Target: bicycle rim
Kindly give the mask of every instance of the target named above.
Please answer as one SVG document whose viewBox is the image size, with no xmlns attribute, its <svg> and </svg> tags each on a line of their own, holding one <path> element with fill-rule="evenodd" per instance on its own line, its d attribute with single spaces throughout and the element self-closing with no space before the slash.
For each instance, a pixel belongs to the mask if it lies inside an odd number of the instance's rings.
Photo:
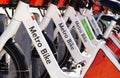
<svg viewBox="0 0 120 78">
<path fill-rule="evenodd" d="M 2 50 L 3 51 L 5 52 L 5 55 L 6 53 L 9 58 L 7 58 L 5 62 L 8 66 L 7 65 L 5 71 L 4 69 L 0 70 L 4 72 L 0 74 L 2 75 L 5 75 L 9 78 L 29 78 L 28 75 L 29 77 L 29 73 L 27 67 L 28 69 L 26 62 L 25 63 L 25 58 L 23 52 L 21 52 L 20 48 L 17 46 L 15 42 L 11 42 L 14 40 L 10 39 L 11 40 L 7 40 L 9 41 L 7 42 Z"/>
</svg>

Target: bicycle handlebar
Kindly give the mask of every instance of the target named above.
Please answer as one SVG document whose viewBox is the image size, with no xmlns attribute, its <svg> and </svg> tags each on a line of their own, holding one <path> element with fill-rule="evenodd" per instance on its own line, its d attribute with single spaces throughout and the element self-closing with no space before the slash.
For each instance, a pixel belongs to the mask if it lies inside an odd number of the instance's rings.
<svg viewBox="0 0 120 78">
<path fill-rule="evenodd" d="M 107 21 L 111 21 L 112 20 L 117 21 L 113 16 L 105 15 L 104 15 L 100 17 L 102 18 L 100 19 Z"/>
<path fill-rule="evenodd" d="M 100 0 L 100 2 L 103 6 L 107 6 L 109 8 L 115 13 L 116 13 L 120 14 L 120 2 L 118 2 L 110 0 Z"/>
</svg>

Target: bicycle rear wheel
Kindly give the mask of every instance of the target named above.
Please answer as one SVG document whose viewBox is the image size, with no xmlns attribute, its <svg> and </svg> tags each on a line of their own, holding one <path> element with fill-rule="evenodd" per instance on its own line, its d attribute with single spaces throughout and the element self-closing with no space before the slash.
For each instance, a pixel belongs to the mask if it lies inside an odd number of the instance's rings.
<svg viewBox="0 0 120 78">
<path fill-rule="evenodd" d="M 21 49 L 20 51 L 20 49 L 16 43 L 12 41 L 14 40 L 10 39 L 9 39 L 3 48 L 0 53 L 8 54 L 7 55 L 7 56 L 6 60 L 2 61 L 0 61 L 0 64 L 1 64 L 0 67 L 0 73 L 1 75 L 0 76 L 7 75 L 8 77 L 6 78 L 29 78 L 29 74 L 27 64 L 26 64 L 24 55 L 22 51 Z M 4 55 L 1 56 L 0 54 L 1 58 L 3 58 L 2 56 Z M 13 72 L 12 74 L 10 73 Z M 2 78 L 1 76 L 0 78 Z M 3 59 L 0 59 L 1 60 Z"/>
</svg>

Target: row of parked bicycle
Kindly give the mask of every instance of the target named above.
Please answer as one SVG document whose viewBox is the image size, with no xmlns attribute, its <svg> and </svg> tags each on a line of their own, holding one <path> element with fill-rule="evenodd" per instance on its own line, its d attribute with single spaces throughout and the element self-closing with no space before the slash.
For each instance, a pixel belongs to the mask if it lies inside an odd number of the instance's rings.
<svg viewBox="0 0 120 78">
<path fill-rule="evenodd" d="M 107 78 L 120 78 L 120 26 L 119 28 L 120 23 L 120 19 L 119 15 L 120 9 L 120 1 L 104 0 L 0 0 L 0 7 L 5 10 L 6 14 L 10 22 L 6 25 L 5 21 L 0 21 L 1 36 L 0 37 L 0 78 Z M 37 8 L 40 13 L 33 13 L 30 8 Z M 12 18 L 7 10 L 7 8 L 11 9 L 12 13 Z M 4 17 L 1 13 L 1 17 L 4 18 Z M 40 15 L 43 17 L 39 19 Z"/>
</svg>

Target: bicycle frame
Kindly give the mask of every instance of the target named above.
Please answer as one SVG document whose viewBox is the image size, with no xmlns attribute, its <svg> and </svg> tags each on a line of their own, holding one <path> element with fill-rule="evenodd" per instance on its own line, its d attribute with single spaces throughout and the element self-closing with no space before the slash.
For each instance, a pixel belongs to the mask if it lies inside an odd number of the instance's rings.
<svg viewBox="0 0 120 78">
<path fill-rule="evenodd" d="M 8 39 L 14 36 L 22 21 L 23 23 L 24 24 L 27 31 L 34 45 L 38 52 L 38 53 L 40 56 L 43 62 L 43 63 L 48 71 L 48 72 L 52 78 L 83 78 L 80 75 L 78 76 L 75 75 L 75 77 L 70 76 L 65 73 L 63 73 L 54 57 L 54 55 L 53 55 L 51 50 L 48 45 L 42 33 L 40 28 L 37 23 L 34 17 L 29 8 L 29 5 L 21 1 L 19 1 L 18 5 L 12 19 L 11 20 L 9 25 L 3 33 L 0 38 L 0 44 L 1 42 L 0 49 L 1 51 L 3 47 Z M 52 4 L 51 3 L 44 18 L 43 19 L 43 20 L 40 25 L 41 26 L 47 25 L 51 18 L 55 21 L 56 21 L 55 23 L 57 27 L 58 27 L 62 26 L 63 27 L 58 29 L 62 30 L 60 29 L 64 29 L 69 33 L 70 33 L 65 24 L 63 19 L 62 19 L 61 15 L 57 9 L 57 6 Z M 75 43 L 76 42 L 72 42 L 73 40 L 72 36 L 70 35 L 69 35 L 66 40 L 70 40 L 71 40 L 69 44 L 67 41 L 65 42 L 70 45 L 69 46 L 70 49 L 74 51 L 72 54 L 76 62 L 81 62 L 85 60 L 87 63 L 89 60 L 89 59 L 81 54 L 80 53 L 82 52 L 77 52 L 80 50 L 76 48 L 78 47 L 74 47 Z M 60 32 L 66 37 L 62 31 Z M 78 55 L 76 58 L 76 55 L 74 57 L 74 54 L 76 54 Z M 52 14 L 54 11 L 54 15 Z M 72 45 L 70 44 L 71 42 L 72 44 Z M 65 28 L 66 26 L 66 30 Z M 69 34 L 65 34 L 67 35 Z"/>
<path fill-rule="evenodd" d="M 103 35 L 103 38 L 104 36 L 107 40 L 108 37 L 112 39 L 113 41 L 114 46 L 117 45 L 116 48 L 119 48 L 120 44 L 116 41 L 118 40 L 113 39 L 115 38 L 111 32 L 115 24 L 115 21 L 111 21 L 110 25 L 109 26 L 105 32 L 104 34 L 102 34 L 102 33 L 102 32 L 97 24 L 96 20 L 94 18 L 89 10 L 88 10 L 83 13 L 85 14 L 81 16 L 85 16 L 90 23 L 91 21 L 92 28 L 93 28 L 96 33 L 97 31 L 97 35 L 101 34 L 101 35 Z M 106 42 L 106 44 L 103 44 L 104 48 L 104 50 L 102 46 L 101 50 L 102 48 L 104 52 L 106 52 L 105 48 L 108 49 L 109 49 L 109 50 L 113 55 L 114 56 L 110 56 L 106 54 L 106 56 L 110 59 L 110 58 L 114 57 L 119 58 L 115 56 L 117 55 L 113 54 L 115 50 L 114 51 L 112 47 L 111 49 L 108 45 L 105 45 L 109 42 Z M 117 67 L 117 65 L 118 65 L 120 64 L 116 62 L 116 64 L 112 59 L 111 60 L 111 61 L 115 63 L 112 63 L 118 68 L 118 70 L 120 69 L 118 67 L 120 66 Z M 97 42 L 97 44 L 101 43 L 101 41 L 99 42 Z M 117 16 L 116 14 L 115 19 Z M 80 15 L 80 14 L 79 13 L 79 15 Z M 89 26 L 89 25 L 88 24 L 88 26 Z M 95 37 L 95 39 L 96 39 L 96 38 Z"/>
<path fill-rule="evenodd" d="M 72 46 L 73 48 L 72 48 L 71 47 L 71 45 L 69 46 L 71 49 L 75 48 L 74 49 L 76 50 L 74 50 L 75 52 L 70 54 L 74 57 L 74 58 L 76 62 L 81 62 L 85 60 L 87 63 L 87 64 L 84 70 L 83 70 L 81 75 L 77 76 L 70 76 L 67 74 L 62 72 L 62 71 L 57 63 L 57 62 L 54 57 L 51 50 L 48 45 L 41 31 L 41 30 L 36 21 L 34 18 L 33 14 L 31 13 L 29 9 L 29 5 L 21 1 L 18 4 L 18 8 L 17 6 L 16 11 L 13 17 L 13 18 L 10 23 L 6 30 L 4 31 L 0 38 L 0 44 L 1 42 L 0 49 L 1 51 L 3 47 L 8 39 L 14 36 L 22 21 L 23 23 L 24 24 L 27 31 L 30 36 L 31 39 L 38 52 L 38 53 L 40 56 L 45 66 L 48 71 L 48 72 L 52 78 L 83 78 L 83 77 L 93 61 L 97 53 L 98 49 L 96 49 L 96 51 L 92 54 L 91 58 L 86 57 L 81 54 L 80 55 L 80 51 L 78 54 L 77 48 Z M 41 26 L 43 27 L 45 24 L 45 28 L 46 26 L 51 19 L 52 18 L 59 30 L 61 30 L 60 25 L 62 25 L 62 29 L 64 29 L 66 28 L 66 30 L 69 34 L 70 33 L 65 24 L 64 20 L 63 20 L 61 15 L 58 10 L 56 5 L 50 4 L 50 5 L 43 20 L 40 25 Z M 68 36 L 66 40 L 68 39 L 68 40 L 71 39 L 71 40 L 74 39 L 70 36 Z M 111 57 L 112 55 L 110 52 L 106 51 L 106 54 L 109 54 Z M 112 59 L 116 62 L 114 57 L 112 58 L 110 58 L 110 60 Z M 64 35 L 62 36 L 65 36 L 64 33 L 61 32 L 63 31 L 59 32 Z M 54 15 L 52 14 L 54 11 Z M 102 45 L 98 46 L 98 47 L 102 47 L 100 46 Z M 54 67 L 54 71 L 53 73 L 53 69 Z M 67 43 L 67 40 L 66 43 L 68 44 L 70 43 Z M 14 27 L 12 26 L 15 25 Z M 74 41 L 73 44 L 75 43 Z M 78 55 L 77 57 L 75 56 Z M 21 13 L 21 17 L 20 15 Z"/>
<path fill-rule="evenodd" d="M 115 25 L 115 22 L 113 21 L 112 20 L 108 27 L 106 31 L 105 30 L 105 34 L 103 34 L 101 30 L 98 29 L 100 29 L 98 25 L 97 24 L 97 23 L 100 19 L 103 14 L 104 16 L 104 13 L 101 13 L 98 18 L 97 21 L 95 20 L 92 14 L 89 10 L 86 10 L 85 14 L 91 25 L 95 32 L 97 32 L 97 35 L 102 34 L 100 35 L 104 35 L 102 36 L 108 39 L 109 38 L 110 38 L 113 45 L 113 46 L 117 46 L 113 48 L 114 47 L 109 47 L 112 45 L 107 45 L 111 51 L 112 50 L 115 54 L 116 50 L 118 51 L 120 47 L 119 40 L 118 41 L 117 37 L 115 37 L 114 33 L 111 32 L 111 31 Z M 113 17 L 117 18 L 119 16 L 116 15 Z M 106 44 L 109 44 L 110 40 L 109 42 L 106 42 Z M 119 35 L 117 33 L 116 31 L 116 35 Z"/>
<path fill-rule="evenodd" d="M 92 12 L 90 10 L 86 9 L 82 15 L 85 15 L 91 26 L 95 32 L 96 36 L 101 35 L 99 34 L 103 35 L 103 34 L 96 21 L 94 17 L 93 16 Z M 101 15 L 100 14 L 100 16 L 101 16 Z M 99 19 L 100 19 L 100 18 L 99 17 Z"/>
<path fill-rule="evenodd" d="M 73 7 L 69 6 L 66 10 L 66 11 L 63 17 L 64 21 L 67 22 L 68 18 L 69 20 L 69 17 L 72 22 L 69 27 L 69 31 L 70 30 L 74 27 L 79 37 L 82 41 L 86 48 L 87 48 L 88 54 L 92 52 L 95 48 L 94 46 L 90 41 L 89 37 L 87 35 L 86 31 L 85 31 L 83 26 L 80 21 L 78 17 L 78 13 L 76 13 Z M 56 38 L 58 33 L 58 29 L 56 28 L 54 32 L 55 33 L 54 36 L 54 40 Z M 90 35 L 91 35 L 91 34 L 90 33 Z M 93 38 L 93 37 L 92 36 L 92 38 Z"/>
<path fill-rule="evenodd" d="M 92 53 L 94 51 L 95 47 L 96 45 L 97 47 L 97 43 L 98 45 L 101 41 L 96 40 L 96 38 L 94 34 L 95 33 L 93 33 L 88 21 L 87 20 L 86 16 L 88 16 L 89 15 L 90 20 L 91 20 L 96 24 L 94 25 L 93 23 L 96 32 L 99 34 L 102 33 L 97 24 L 95 21 L 95 19 L 91 16 L 90 18 L 90 15 L 88 13 L 90 11 L 87 11 L 87 15 L 86 14 L 84 15 L 80 15 L 80 13 L 78 12 L 76 13 L 74 9 L 75 8 L 73 8 L 69 6 L 66 11 L 63 17 L 65 22 L 68 20 L 69 17 L 72 22 L 70 26 L 69 27 L 70 30 L 74 27 L 79 37 L 79 39 L 81 39 L 83 43 L 87 50 L 87 53 Z M 54 40 L 57 36 L 58 30 L 56 29 L 55 28 L 54 35 Z M 77 25 L 76 22 L 80 22 L 78 24 L 80 25 Z M 79 21 L 78 17 L 79 18 L 80 18 L 81 21 Z M 84 22 L 82 25 L 81 22 L 84 21 Z M 83 25 L 84 24 L 86 25 Z"/>
<path fill-rule="evenodd" d="M 109 49 L 105 46 L 105 42 L 103 41 L 98 42 L 100 43 L 96 42 L 99 43 L 95 46 L 96 45 L 92 45 L 92 44 L 90 41 L 90 40 L 87 36 L 86 32 L 83 27 L 82 24 L 81 25 L 79 18 L 83 19 L 81 18 L 83 17 L 80 17 L 79 13 L 76 13 L 73 7 L 69 6 L 66 11 L 63 17 L 65 21 L 65 23 L 68 19 L 69 17 L 72 22 L 70 26 L 69 25 L 69 29 L 70 29 L 74 26 L 78 35 L 81 39 L 84 45 L 84 41 L 86 40 L 87 43 L 87 41 L 90 43 L 87 44 L 88 48 L 89 52 L 90 50 L 91 48 L 91 50 L 92 51 L 87 53 L 90 53 L 90 59 L 93 59 L 95 57 L 94 54 L 97 54 L 96 51 L 99 51 L 100 48 L 104 51 L 107 56 L 118 69 L 119 70 L 120 70 L 119 66 L 120 68 L 120 66 L 115 57 L 110 50 L 107 50 Z M 58 31 L 56 28 L 55 33 L 54 40 L 56 37 L 56 35 Z M 78 21 L 79 21 L 78 23 L 80 24 L 78 25 L 77 26 L 75 22 Z M 94 47 L 92 50 L 91 47 L 93 46 Z M 82 35 L 84 32 L 84 36 Z M 87 39 L 84 40 L 85 37 Z M 94 38 L 95 40 L 95 35 Z M 87 69 L 86 67 L 85 69 Z M 115 60 L 117 61 L 114 61 Z"/>
<path fill-rule="evenodd" d="M 84 15 L 81 16 L 85 16 L 90 23 L 91 21 L 92 28 L 93 28 L 96 33 L 97 31 L 97 35 L 101 34 L 102 35 L 104 35 L 102 36 L 106 38 L 110 37 L 110 39 L 113 35 L 111 32 L 115 24 L 115 21 L 111 21 L 110 25 L 107 29 L 105 33 L 103 34 L 102 33 L 98 25 L 97 24 L 97 23 L 93 17 L 90 11 L 88 9 L 87 12 L 85 10 Z M 105 52 L 106 52 L 106 51 L 108 48 L 111 54 L 112 52 L 113 55 L 112 56 L 108 54 L 107 56 L 107 53 L 105 53 L 106 55 L 109 59 L 111 59 L 112 63 L 118 68 L 119 71 L 120 69 L 119 68 L 120 64 L 116 61 L 116 62 L 115 64 L 114 60 L 113 60 L 110 58 L 116 57 L 117 58 L 115 54 L 114 55 L 113 52 L 115 50 L 111 50 L 108 45 L 107 47 L 106 45 L 108 43 L 104 44 L 104 42 L 102 46 L 105 46 L 100 48 Z M 112 38 L 112 40 L 114 40 L 115 45 L 116 45 L 120 46 L 116 40 Z M 101 41 L 99 42 L 97 42 L 97 44 L 101 43 Z M 115 17 L 117 17 L 116 15 Z M 104 49 L 106 48 L 106 50 Z M 80 15 L 80 14 L 79 13 L 79 15 Z M 89 26 L 89 25 L 88 24 L 88 26 Z M 96 39 L 96 38 L 95 37 L 95 39 Z"/>
<path fill-rule="evenodd" d="M 89 11 L 91 10 L 86 10 L 85 13 L 85 15 L 89 21 L 92 27 L 97 35 L 98 36 L 100 34 L 104 36 L 102 37 L 108 38 L 111 33 L 111 31 L 113 28 L 115 24 L 114 20 L 113 22 L 112 20 L 108 27 L 106 31 L 105 30 L 105 34 L 103 34 L 99 27 L 97 23 L 100 19 L 103 14 L 104 16 L 104 13 L 101 13 L 96 21 L 93 16 L 93 14 Z M 116 15 L 113 17 L 117 18 L 119 16 Z M 110 37 L 114 37 L 113 33 Z M 113 41 L 116 41 L 114 40 L 116 39 L 112 38 Z M 117 43 L 115 42 L 115 44 L 119 44 Z"/>
<path fill-rule="evenodd" d="M 72 54 L 78 54 L 76 62 L 79 63 L 77 60 L 78 60 L 79 57 L 78 56 L 81 56 L 79 54 L 79 50 L 71 34 L 70 33 L 70 32 L 65 23 L 59 11 L 58 10 L 57 8 L 58 13 L 57 11 L 56 13 L 56 10 L 51 9 L 53 10 L 49 9 L 51 10 L 47 9 L 50 11 L 45 13 L 47 14 L 44 16 L 43 21 L 40 23 L 40 27 L 43 31 L 47 26 L 49 21 L 52 19 L 54 23 L 55 23 L 56 26 L 64 41 L 67 45 L 68 48 L 72 56 L 74 56 Z M 52 14 L 53 12 L 54 10 L 54 15 Z M 72 58 L 76 58 L 75 56 Z M 47 18 L 52 18 L 50 19 L 49 19 Z M 80 54 L 82 55 L 81 52 Z M 82 57 L 84 58 L 83 55 Z M 87 57 L 86 55 L 85 57 Z M 48 22 L 45 22 L 46 21 Z M 74 53 L 71 53 L 72 52 Z"/>
</svg>

